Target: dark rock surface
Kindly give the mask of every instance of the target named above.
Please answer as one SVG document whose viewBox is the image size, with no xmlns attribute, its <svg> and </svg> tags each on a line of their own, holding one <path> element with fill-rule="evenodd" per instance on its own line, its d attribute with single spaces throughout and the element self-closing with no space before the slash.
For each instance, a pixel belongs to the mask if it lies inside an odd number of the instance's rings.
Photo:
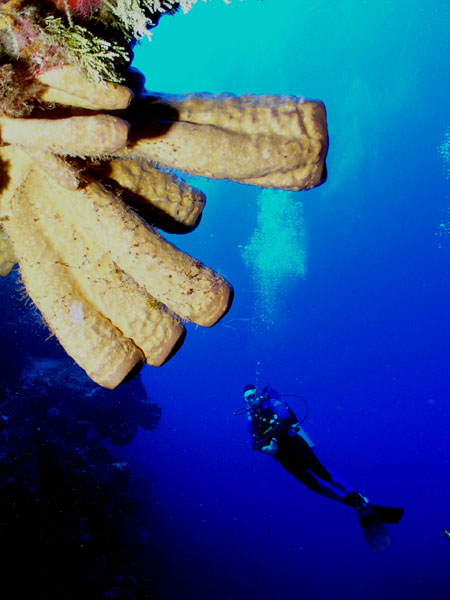
<svg viewBox="0 0 450 600">
<path fill-rule="evenodd" d="M 18 300 L 17 276 L 13 274 L 0 282 L 3 324 L 1 331 L 2 363 L 0 374 L 0 541 L 3 557 L 1 562 L 2 596 L 7 600 L 22 596 L 41 600 L 100 599 L 148 599 L 156 597 L 152 565 L 147 558 L 151 540 L 139 521 L 139 505 L 129 490 L 130 467 L 127 463 L 114 458 L 111 444 L 124 445 L 134 438 L 140 427 L 150 430 L 158 425 L 161 409 L 149 399 L 139 377 L 112 391 L 97 387 L 66 355 L 55 339 L 46 340 L 48 333 L 33 308 Z"/>
</svg>

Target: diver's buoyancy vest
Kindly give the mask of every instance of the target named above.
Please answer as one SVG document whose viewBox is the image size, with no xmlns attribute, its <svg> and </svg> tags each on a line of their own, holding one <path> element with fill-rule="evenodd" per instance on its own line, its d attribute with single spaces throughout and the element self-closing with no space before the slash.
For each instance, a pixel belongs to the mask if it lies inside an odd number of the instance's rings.
<svg viewBox="0 0 450 600">
<path fill-rule="evenodd" d="M 279 417 L 268 404 L 268 401 L 264 401 L 265 406 L 251 411 L 251 417 L 252 431 L 253 435 L 256 439 L 260 440 L 269 435 L 279 422 L 280 418 Z"/>
</svg>

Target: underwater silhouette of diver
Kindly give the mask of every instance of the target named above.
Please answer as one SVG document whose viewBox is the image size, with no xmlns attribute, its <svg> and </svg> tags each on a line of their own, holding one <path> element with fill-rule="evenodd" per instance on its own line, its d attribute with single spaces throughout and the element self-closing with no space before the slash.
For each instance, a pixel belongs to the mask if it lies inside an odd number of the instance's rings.
<svg viewBox="0 0 450 600">
<path fill-rule="evenodd" d="M 383 550 L 389 546 L 391 539 L 385 524 L 394 524 L 399 522 L 405 509 L 374 505 L 361 494 L 357 492 L 333 472 L 323 466 L 312 449 L 313 444 L 301 426 L 298 419 L 280 394 L 268 386 L 259 392 L 255 385 L 247 384 L 243 389 L 244 406 L 233 414 L 248 414 L 249 429 L 252 439 L 252 448 L 273 456 L 285 469 L 311 490 L 355 509 L 365 538 L 370 548 L 374 553 Z"/>
</svg>

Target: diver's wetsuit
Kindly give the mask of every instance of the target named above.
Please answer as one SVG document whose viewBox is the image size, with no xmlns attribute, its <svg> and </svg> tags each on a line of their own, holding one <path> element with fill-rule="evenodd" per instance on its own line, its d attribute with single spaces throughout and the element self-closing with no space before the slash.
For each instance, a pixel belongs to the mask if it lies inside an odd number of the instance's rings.
<svg viewBox="0 0 450 600">
<path fill-rule="evenodd" d="M 257 408 L 253 408 L 249 411 L 248 416 L 250 421 L 249 430 L 252 436 L 252 448 L 260 450 L 264 446 L 269 444 L 271 439 L 275 437 L 278 445 L 278 451 L 274 457 L 284 468 L 312 491 L 323 494 L 323 489 L 319 484 L 317 477 L 326 482 L 333 482 L 333 475 L 325 469 L 306 440 L 295 431 L 295 425 L 299 423 L 296 415 L 286 404 L 276 391 L 267 387 L 260 396 L 260 402 Z M 345 487 L 335 483 L 343 491 Z"/>
<path fill-rule="evenodd" d="M 332 482 L 332 476 L 319 461 L 312 449 L 304 439 L 296 434 L 291 434 L 283 432 L 278 437 L 278 451 L 275 458 L 285 469 L 310 489 L 321 494 L 321 489 L 316 479 L 313 474 L 328 482 Z"/>
</svg>

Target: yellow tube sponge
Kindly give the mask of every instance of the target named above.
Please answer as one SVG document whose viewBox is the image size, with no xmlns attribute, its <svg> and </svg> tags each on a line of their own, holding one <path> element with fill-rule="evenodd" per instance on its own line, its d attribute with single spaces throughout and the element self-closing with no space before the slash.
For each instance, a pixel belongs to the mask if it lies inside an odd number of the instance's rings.
<svg viewBox="0 0 450 600">
<path fill-rule="evenodd" d="M 152 296 L 164 304 L 173 312 L 185 319 L 203 326 L 211 326 L 222 316 L 229 306 L 232 290 L 230 285 L 225 279 L 166 240 L 114 195 L 94 180 L 74 192 L 61 187 L 56 183 L 35 170 L 31 175 L 29 184 L 56 198 L 61 211 L 67 214 L 76 227 L 80 229 L 89 240 L 95 240 L 106 252 L 110 252 L 112 258 L 119 268 L 129 275 Z"/>
<path fill-rule="evenodd" d="M 12 244 L 4 228 L 0 224 L 0 276 L 4 277 L 8 275 L 11 271 L 17 261 L 14 252 Z"/>
<path fill-rule="evenodd" d="M 126 160 L 114 159 L 110 161 L 101 163 L 100 173 L 118 183 L 121 188 L 120 196 L 130 205 L 147 221 L 166 231 L 175 231 L 179 225 L 186 231 L 192 230 L 197 224 L 199 220 L 206 202 L 206 197 L 201 191 L 187 184 L 174 174 L 162 171 L 152 166 L 146 160 Z"/>
<path fill-rule="evenodd" d="M 108 388 L 115 388 L 135 366 L 143 360 L 142 354 L 132 341 L 124 337 L 120 331 L 93 306 L 80 292 L 69 270 L 53 247 L 52 240 L 46 237 L 45 228 L 35 207 L 28 201 L 25 189 L 20 188 L 12 200 L 12 214 L 6 225 L 7 232 L 14 241 L 14 249 L 19 260 L 22 277 L 27 290 L 49 326 L 67 352 L 87 373 L 96 383 Z"/>
<path fill-rule="evenodd" d="M 158 367 L 165 361 L 184 331 L 182 320 L 168 311 L 166 307 L 153 298 L 130 277 L 118 268 L 112 259 L 110 252 L 105 252 L 93 237 L 87 239 L 65 211 L 61 209 L 58 196 L 49 194 L 44 198 L 40 192 L 42 188 L 41 178 L 30 175 L 22 187 L 22 191 L 32 205 L 35 213 L 39 214 L 39 221 L 56 250 L 72 279 L 81 293 L 101 314 L 109 319 L 126 337 L 131 339 L 142 351 L 148 364 Z"/>
<path fill-rule="evenodd" d="M 134 95 L 129 88 L 112 82 L 97 82 L 87 80 L 75 66 L 66 65 L 51 69 L 35 77 L 44 86 L 39 95 L 41 100 L 51 103 L 55 103 L 94 110 L 120 110 L 128 107 Z"/>
<path fill-rule="evenodd" d="M 55 179 L 58 184 L 71 190 L 76 190 L 80 183 L 80 175 L 76 169 L 63 157 L 59 156 L 48 151 L 41 150 L 35 147 L 23 146 L 21 147 L 36 166 Z"/>
<path fill-rule="evenodd" d="M 114 116 L 100 114 L 91 116 L 79 116 L 57 119 L 27 119 L 4 117 L 0 117 L 0 138 L 4 143 L 28 146 L 61 154 L 77 156 L 96 156 L 114 152 L 127 145 L 129 125 L 126 121 Z"/>
<path fill-rule="evenodd" d="M 132 126 L 129 147 L 116 154 L 123 157 L 143 157 L 170 167 L 205 177 L 229 179 L 260 186 L 296 190 L 309 189 L 323 182 L 325 175 L 325 162 L 328 146 L 328 140 L 325 108 L 322 102 L 283 96 L 244 96 L 193 94 L 185 96 L 149 96 L 135 100 L 127 114 Z"/>
<path fill-rule="evenodd" d="M 200 222 L 206 196 L 169 171 L 176 169 L 200 176 L 233 180 L 248 184 L 292 190 L 307 190 L 324 182 L 328 141 L 325 106 L 320 102 L 285 96 L 245 96 L 194 94 L 183 96 L 154 95 L 136 98 L 128 88 L 115 84 L 87 81 L 77 67 L 65 65 L 40 74 L 27 89 L 29 99 L 36 94 L 37 104 L 31 118 L 0 117 L 0 166 L 3 170 L 0 193 L 0 274 L 7 274 L 17 258 L 26 289 L 65 349 L 93 380 L 105 387 L 113 388 L 143 361 L 156 367 L 168 359 L 184 338 L 184 319 L 209 328 L 227 312 L 233 296 L 232 286 L 217 272 L 185 253 L 161 236 L 154 227 L 178 234 L 192 229 Z M 14 102 L 8 115 L 28 114 L 14 111 Z"/>
</svg>

